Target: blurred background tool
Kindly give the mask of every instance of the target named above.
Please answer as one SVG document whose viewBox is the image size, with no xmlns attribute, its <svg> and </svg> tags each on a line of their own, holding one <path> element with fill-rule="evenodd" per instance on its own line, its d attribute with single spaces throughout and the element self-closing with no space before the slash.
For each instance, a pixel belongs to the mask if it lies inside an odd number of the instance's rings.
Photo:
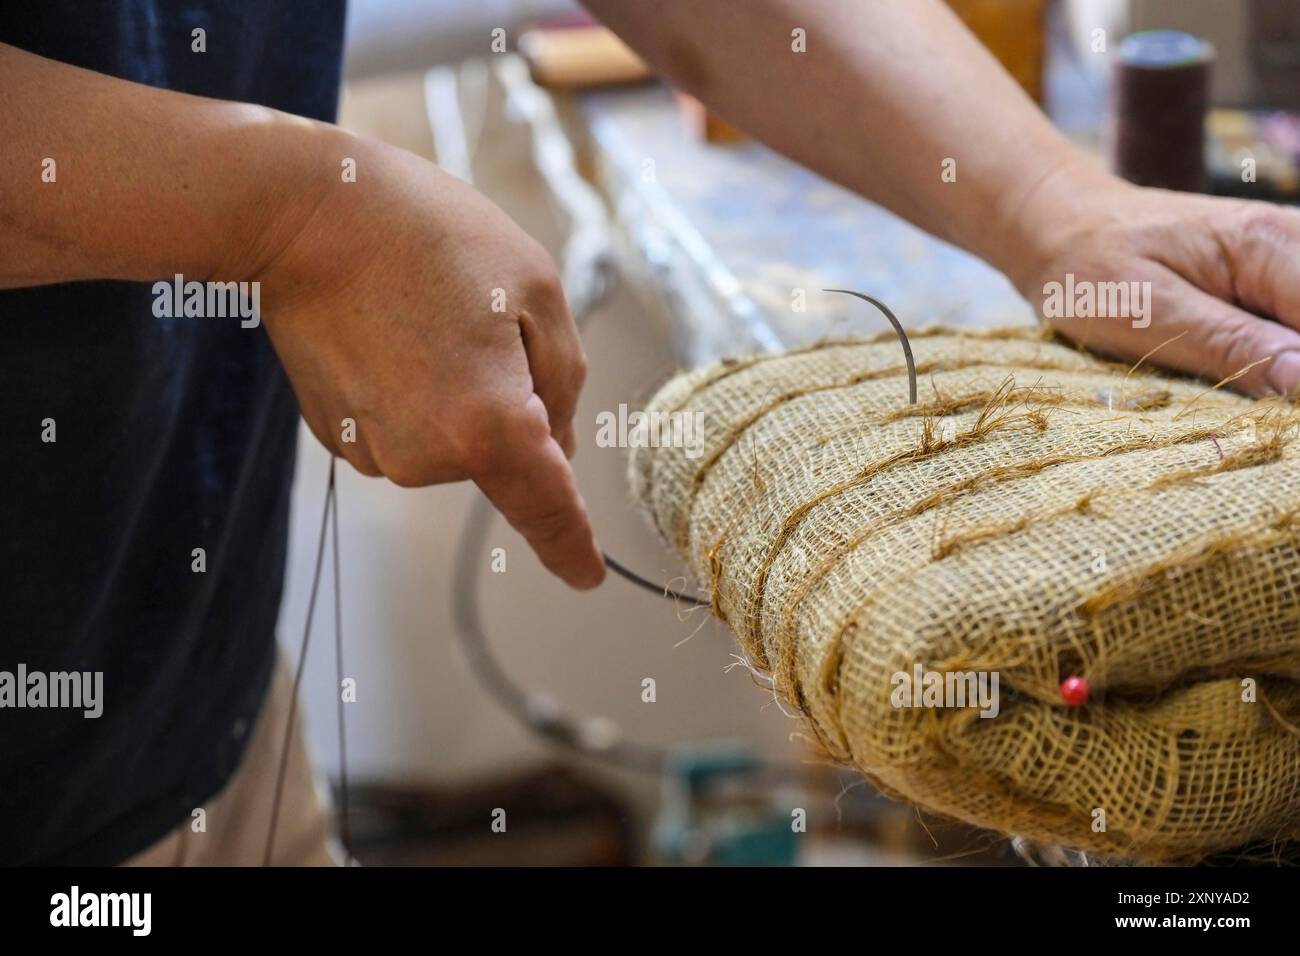
<svg viewBox="0 0 1300 956">
<path fill-rule="evenodd" d="M 1293 203 L 1300 199 L 1300 114 L 1273 110 L 1216 109 L 1211 111 L 1207 121 L 1208 152 L 1207 157 L 1212 193 Z"/>
<path fill-rule="evenodd" d="M 796 820 L 789 806 L 805 800 L 779 800 L 761 778 L 762 762 L 751 749 L 741 744 L 712 745 L 676 748 L 665 773 L 663 799 L 655 830 L 655 847 L 663 862 L 673 864 L 743 866 L 787 866 L 795 864 L 797 853 Z M 806 832 L 806 809 L 803 829 L 797 832 Z"/>
<path fill-rule="evenodd" d="M 694 96 L 679 90 L 675 93 L 677 104 L 689 131 L 698 138 L 710 143 L 722 145 L 742 142 L 747 138 L 745 133 L 725 121 Z"/>
<path fill-rule="evenodd" d="M 950 7 L 997 58 L 1005 68 L 1037 103 L 1043 105 L 1045 89 L 1045 61 L 1048 0 L 945 0 Z"/>
<path fill-rule="evenodd" d="M 1112 159 L 1115 173 L 1139 185 L 1190 191 L 1204 191 L 1208 184 L 1205 163 L 1204 125 L 1209 99 L 1210 74 L 1214 56 L 1213 45 L 1182 31 L 1160 30 L 1135 33 L 1123 39 L 1115 72 Z"/>
<path fill-rule="evenodd" d="M 551 89 L 586 89 L 637 82 L 648 79 L 650 75 L 647 65 L 611 31 L 595 23 L 585 25 L 545 26 L 527 31 L 519 37 L 518 51 L 528 64 L 534 82 Z"/>
</svg>

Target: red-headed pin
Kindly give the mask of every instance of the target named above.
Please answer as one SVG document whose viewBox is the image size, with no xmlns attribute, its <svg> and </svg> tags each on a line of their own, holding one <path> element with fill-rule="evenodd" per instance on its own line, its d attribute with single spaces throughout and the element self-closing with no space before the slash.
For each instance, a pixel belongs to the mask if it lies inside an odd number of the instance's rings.
<svg viewBox="0 0 1300 956">
<path fill-rule="evenodd" d="M 1072 707 L 1080 707 L 1087 703 L 1089 697 L 1090 689 L 1086 679 L 1078 676 L 1071 676 L 1062 681 L 1060 688 L 1061 698 L 1066 705 Z"/>
</svg>

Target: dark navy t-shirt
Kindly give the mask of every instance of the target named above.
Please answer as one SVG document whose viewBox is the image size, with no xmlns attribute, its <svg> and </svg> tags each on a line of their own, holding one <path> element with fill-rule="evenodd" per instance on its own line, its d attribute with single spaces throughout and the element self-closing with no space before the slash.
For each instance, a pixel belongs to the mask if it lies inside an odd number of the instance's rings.
<svg viewBox="0 0 1300 956">
<path fill-rule="evenodd" d="M 0 291 L 0 672 L 102 672 L 102 716 L 90 720 L 74 709 L 0 707 L 0 863 L 117 863 L 160 838 L 220 789 L 237 767 L 269 682 L 275 651 L 274 630 L 281 593 L 298 412 L 296 401 L 262 327 L 244 329 L 238 319 L 154 317 L 152 284 L 100 281 Z M 253 102 L 321 120 L 334 119 L 341 66 L 344 0 L 46 0 L 0 5 L 0 41 L 52 59 L 154 86 L 217 98 Z M 206 53 L 192 52 L 192 30 L 206 30 Z M 37 162 L 14 155 L 0 142 L 0 162 Z M 206 553 L 206 572 L 193 570 L 198 547 Z"/>
</svg>

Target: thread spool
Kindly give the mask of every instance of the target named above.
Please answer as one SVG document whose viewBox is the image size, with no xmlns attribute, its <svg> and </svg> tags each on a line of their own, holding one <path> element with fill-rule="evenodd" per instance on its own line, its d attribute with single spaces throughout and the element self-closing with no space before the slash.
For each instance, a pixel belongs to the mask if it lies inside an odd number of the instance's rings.
<svg viewBox="0 0 1300 956">
<path fill-rule="evenodd" d="M 1115 70 L 1113 171 L 1135 184 L 1187 191 L 1204 191 L 1208 184 L 1205 159 L 1204 123 L 1207 109 L 1214 49 L 1210 43 L 1180 31 L 1158 30 L 1135 33 L 1122 40 Z"/>
</svg>

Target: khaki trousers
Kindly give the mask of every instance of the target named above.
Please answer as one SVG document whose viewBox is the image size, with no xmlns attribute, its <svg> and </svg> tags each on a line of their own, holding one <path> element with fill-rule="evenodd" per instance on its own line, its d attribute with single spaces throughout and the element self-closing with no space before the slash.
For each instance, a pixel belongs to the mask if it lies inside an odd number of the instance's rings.
<svg viewBox="0 0 1300 956">
<path fill-rule="evenodd" d="M 183 822 L 169 835 L 125 862 L 125 866 L 258 866 L 263 863 L 286 724 L 292 699 L 292 674 L 282 656 L 277 660 L 268 695 L 239 768 L 220 793 L 204 802 L 206 832 L 194 832 L 194 819 Z M 305 745 L 301 707 L 296 715 L 271 864 L 278 866 L 332 866 L 341 864 L 343 854 L 334 836 L 328 791 L 316 774 Z"/>
</svg>

